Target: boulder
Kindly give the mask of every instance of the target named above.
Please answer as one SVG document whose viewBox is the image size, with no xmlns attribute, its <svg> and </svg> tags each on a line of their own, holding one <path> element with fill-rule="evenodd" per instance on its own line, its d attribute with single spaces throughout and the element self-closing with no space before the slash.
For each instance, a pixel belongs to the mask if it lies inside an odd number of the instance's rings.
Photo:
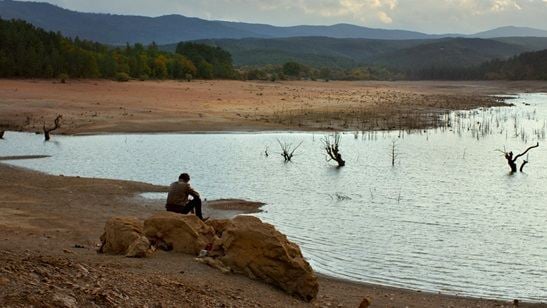
<svg viewBox="0 0 547 308">
<path fill-rule="evenodd" d="M 207 225 L 211 226 L 214 230 L 217 236 L 221 238 L 222 234 L 231 221 L 228 219 L 211 219 L 206 222 Z"/>
<path fill-rule="evenodd" d="M 212 244 L 216 237 L 214 229 L 206 224 L 194 215 L 185 215 L 169 212 L 163 212 L 154 215 L 144 221 L 144 233 L 151 242 L 158 247 L 160 247 L 178 252 L 196 255 L 209 244 Z"/>
<path fill-rule="evenodd" d="M 222 256 L 218 258 L 226 266 L 237 272 L 245 274 L 254 279 L 256 278 L 279 287 L 288 293 L 309 301 L 315 298 L 318 291 L 318 281 L 310 265 L 304 258 L 298 245 L 291 242 L 271 224 L 263 223 L 260 219 L 250 216 L 238 216 L 226 224 L 222 223 L 224 230 L 220 239 L 215 242 L 213 250 L 222 250 Z"/>
<path fill-rule="evenodd" d="M 132 217 L 113 217 L 106 222 L 104 234 L 100 237 L 102 244 L 98 252 L 110 254 L 125 255 L 128 257 L 145 257 L 150 251 L 150 243 L 143 233 L 143 223 L 139 219 Z"/>
</svg>

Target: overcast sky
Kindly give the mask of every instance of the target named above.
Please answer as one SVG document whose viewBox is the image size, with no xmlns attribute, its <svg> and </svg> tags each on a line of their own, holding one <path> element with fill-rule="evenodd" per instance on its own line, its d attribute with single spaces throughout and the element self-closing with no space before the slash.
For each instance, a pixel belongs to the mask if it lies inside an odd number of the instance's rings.
<svg viewBox="0 0 547 308">
<path fill-rule="evenodd" d="M 547 29 L 547 0 L 36 0 L 49 2 L 69 9 L 87 12 L 99 12 L 153 16 L 168 14 L 179 14 L 209 19 L 263 23 L 285 26 L 289 25 L 350 23 L 371 27 L 414 30 L 431 33 L 471 33 L 506 25 L 526 26 Z"/>
</svg>

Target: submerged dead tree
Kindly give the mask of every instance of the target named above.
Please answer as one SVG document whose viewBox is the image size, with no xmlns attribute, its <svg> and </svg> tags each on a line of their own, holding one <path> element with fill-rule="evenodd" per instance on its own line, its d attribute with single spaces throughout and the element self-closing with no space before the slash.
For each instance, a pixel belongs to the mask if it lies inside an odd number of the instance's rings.
<svg viewBox="0 0 547 308">
<path fill-rule="evenodd" d="M 283 143 L 279 140 L 277 140 L 280 146 L 282 152 L 280 153 L 282 157 L 283 157 L 285 162 L 291 162 L 294 155 L 294 154 L 298 148 L 302 145 L 303 141 L 298 144 L 297 146 L 293 147 L 291 143 Z"/>
<path fill-rule="evenodd" d="M 331 161 L 332 160 L 337 162 L 339 168 L 345 166 L 346 162 L 344 161 L 340 152 L 340 147 L 339 149 L 341 137 L 341 135 L 337 133 L 332 137 L 333 136 L 327 136 L 322 140 L 324 145 L 325 150 L 327 154 L 327 161 Z"/>
<path fill-rule="evenodd" d="M 523 152 L 515 156 L 514 155 L 512 151 L 510 152 L 502 151 L 510 167 L 512 173 L 516 173 L 517 171 L 517 160 L 525 155 L 531 150 L 539 147 L 539 141 L 537 144 L 528 148 Z M 528 164 L 528 160 L 527 159 L 522 161 L 524 162 L 522 163 L 520 168 L 520 172 L 523 172 L 524 167 Z"/>
<path fill-rule="evenodd" d="M 0 139 L 3 139 L 5 131 L 1 130 L 0 133 Z"/>
<path fill-rule="evenodd" d="M 60 129 L 60 122 L 62 118 L 62 115 L 58 115 L 55 119 L 54 122 L 54 126 L 49 128 L 47 128 L 44 122 L 43 129 L 45 141 L 49 141 L 50 139 L 50 134 L 51 132 L 57 130 L 59 127 Z"/>
</svg>

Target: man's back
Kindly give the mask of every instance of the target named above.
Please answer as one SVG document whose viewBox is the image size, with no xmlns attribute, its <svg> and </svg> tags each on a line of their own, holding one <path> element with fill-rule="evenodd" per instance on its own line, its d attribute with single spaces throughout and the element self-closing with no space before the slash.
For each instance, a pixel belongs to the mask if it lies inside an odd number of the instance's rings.
<svg viewBox="0 0 547 308">
<path fill-rule="evenodd" d="M 173 182 L 170 186 L 170 188 L 167 199 L 167 204 L 170 205 L 185 206 L 188 202 L 188 196 L 191 195 L 194 197 L 199 197 L 199 194 L 194 190 L 192 188 L 189 183 L 185 183 L 182 181 Z"/>
</svg>

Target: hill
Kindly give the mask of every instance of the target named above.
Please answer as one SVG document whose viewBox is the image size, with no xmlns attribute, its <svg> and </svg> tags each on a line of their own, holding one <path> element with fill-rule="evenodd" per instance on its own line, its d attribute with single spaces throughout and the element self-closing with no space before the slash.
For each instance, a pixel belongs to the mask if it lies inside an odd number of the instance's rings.
<svg viewBox="0 0 547 308">
<path fill-rule="evenodd" d="M 384 65 L 388 67 L 404 70 L 414 70 L 432 67 L 471 67 L 493 59 L 504 59 L 519 54 L 528 50 L 525 46 L 510 44 L 493 40 L 481 39 L 459 38 L 452 38 L 433 41 L 428 41 L 419 45 L 386 53 L 371 59 L 371 63 Z"/>
<path fill-rule="evenodd" d="M 520 80 L 547 80 L 547 49 L 541 51 L 525 53 L 503 61 L 499 60 L 494 60 L 480 66 L 478 78 L 483 79 L 497 79 Z"/>
<path fill-rule="evenodd" d="M 337 67 L 341 68 L 354 66 L 369 62 L 376 56 L 393 50 L 397 50 L 422 44 L 425 40 L 381 40 L 359 39 L 341 39 L 322 37 L 297 37 L 293 38 L 260 39 L 222 40 L 201 40 L 200 43 L 221 47 L 231 53 L 235 64 L 241 66 L 259 66 L 271 64 L 283 64 L 290 61 L 298 62 L 313 67 Z M 173 50 L 174 44 L 163 47 L 167 50 Z"/>
<path fill-rule="evenodd" d="M 22 19 L 48 31 L 60 32 L 64 35 L 73 38 L 78 37 L 84 39 L 112 45 L 119 45 L 139 43 L 148 44 L 154 42 L 161 44 L 177 43 L 183 41 L 210 39 L 274 38 L 304 37 L 317 36 L 336 38 L 352 38 L 396 40 L 437 39 L 443 37 L 467 37 L 459 34 L 433 35 L 413 31 L 399 30 L 377 29 L 347 24 L 339 24 L 327 26 L 305 26 L 280 27 L 270 25 L 208 20 L 177 15 L 169 15 L 157 17 L 133 16 L 76 12 L 46 3 L 5 0 L 0 0 L 0 17 L 4 19 Z M 471 35 L 471 37 L 484 38 L 514 36 L 540 36 L 547 37 L 547 31 L 529 28 L 506 27 Z"/>
<path fill-rule="evenodd" d="M 504 59 L 528 51 L 535 51 L 547 48 L 547 38 L 502 38 L 493 40 L 465 38 L 448 38 L 433 40 L 380 40 L 358 39 L 341 39 L 321 37 L 300 37 L 296 38 L 268 39 L 242 39 L 238 40 L 230 39 L 204 40 L 199 42 L 222 48 L 231 53 L 234 60 L 234 64 L 238 66 L 262 66 L 270 64 L 280 65 L 290 61 L 295 61 L 315 68 L 348 68 L 364 65 L 381 66 L 403 70 L 411 70 L 432 67 L 467 67 L 477 65 L 490 60 L 498 58 Z M 164 50 L 174 51 L 175 45 L 162 46 Z"/>
<path fill-rule="evenodd" d="M 470 35 L 470 37 L 477 38 L 488 38 L 511 37 L 547 37 L 547 31 L 543 30 L 526 27 L 505 26 L 507 27 L 501 27 L 494 29 Z"/>
</svg>

